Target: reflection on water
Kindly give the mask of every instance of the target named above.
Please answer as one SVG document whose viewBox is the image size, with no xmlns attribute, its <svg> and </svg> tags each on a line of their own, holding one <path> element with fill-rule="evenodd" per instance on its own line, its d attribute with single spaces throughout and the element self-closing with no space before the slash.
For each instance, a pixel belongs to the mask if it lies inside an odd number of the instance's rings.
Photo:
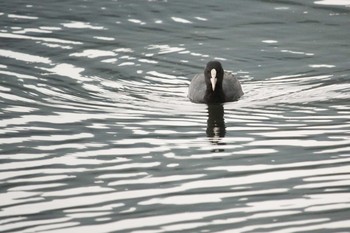
<svg viewBox="0 0 350 233">
<path fill-rule="evenodd" d="M 66 1 L 11 1 L 0 1 L 0 231 L 29 233 L 78 232 L 148 232 L 350 232 L 350 109 L 349 48 L 350 34 L 347 1 L 242 1 L 176 1 L 94 1 L 88 0 Z M 207 60 L 219 59 L 227 69 L 237 74 L 246 93 L 239 101 L 218 105 L 193 104 L 185 97 L 192 74 L 201 72 Z"/>
<path fill-rule="evenodd" d="M 226 130 L 224 116 L 224 108 L 223 104 L 209 104 L 207 110 L 208 108 L 208 113 L 207 128 L 206 133 L 209 140 L 213 145 L 225 145 L 225 143 L 222 143 L 221 140 L 224 136 L 225 138 Z M 220 152 L 225 150 L 218 148 L 213 150 L 213 152 Z"/>
</svg>

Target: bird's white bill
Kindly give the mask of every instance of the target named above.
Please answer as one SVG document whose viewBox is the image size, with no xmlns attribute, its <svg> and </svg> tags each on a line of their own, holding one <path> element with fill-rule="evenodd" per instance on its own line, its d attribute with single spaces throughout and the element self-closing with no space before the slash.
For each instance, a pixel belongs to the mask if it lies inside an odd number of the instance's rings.
<svg viewBox="0 0 350 233">
<path fill-rule="evenodd" d="M 217 80 L 216 76 L 217 72 L 216 69 L 212 69 L 211 72 L 211 79 L 210 79 L 212 86 L 213 92 L 215 89 Z"/>
</svg>

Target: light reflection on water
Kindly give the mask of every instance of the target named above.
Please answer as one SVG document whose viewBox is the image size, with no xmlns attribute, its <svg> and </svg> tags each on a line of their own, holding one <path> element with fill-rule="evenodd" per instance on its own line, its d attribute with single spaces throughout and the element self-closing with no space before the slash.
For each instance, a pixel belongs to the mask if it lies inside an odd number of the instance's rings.
<svg viewBox="0 0 350 233">
<path fill-rule="evenodd" d="M 349 188 L 350 118 L 347 44 L 349 40 L 347 9 L 340 0 L 332 7 L 328 1 L 318 1 L 314 3 L 268 3 L 261 1 L 213 4 L 208 2 L 127 1 L 66 3 L 58 5 L 53 2 L 20 4 L 13 1 L 1 3 L 0 45 L 0 161 L 0 224 L 2 232 L 233 232 L 313 232 L 346 231 L 350 228 L 348 219 L 350 202 Z M 241 81 L 245 94 L 239 101 L 220 105 L 193 104 L 186 98 L 190 77 L 201 70 L 209 59 L 220 59 L 225 69 L 233 71 Z"/>
</svg>

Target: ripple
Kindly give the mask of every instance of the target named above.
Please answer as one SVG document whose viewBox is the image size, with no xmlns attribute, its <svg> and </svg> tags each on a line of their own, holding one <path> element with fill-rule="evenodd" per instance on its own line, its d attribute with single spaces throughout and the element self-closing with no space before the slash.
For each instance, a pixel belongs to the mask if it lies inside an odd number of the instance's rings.
<svg viewBox="0 0 350 233">
<path fill-rule="evenodd" d="M 40 63 L 49 64 L 53 62 L 48 58 L 33 55 L 17 52 L 12 52 L 14 51 L 0 49 L 0 52 L 1 56 L 18 60 L 27 62 Z"/>
<path fill-rule="evenodd" d="M 86 29 L 101 30 L 105 29 L 104 27 L 100 26 L 94 26 L 89 23 L 84 22 L 72 21 L 68 23 L 62 23 L 61 25 L 67 28 L 80 29 Z"/>
<path fill-rule="evenodd" d="M 179 47 L 174 47 L 167 45 L 151 45 L 147 48 L 150 50 L 157 50 L 157 49 L 159 50 L 158 54 L 163 54 L 179 52 L 185 50 L 185 48 Z"/>
<path fill-rule="evenodd" d="M 334 65 L 320 64 L 312 64 L 314 65 L 309 65 L 309 67 L 316 68 L 334 68 L 335 66 Z"/>
<path fill-rule="evenodd" d="M 87 49 L 89 50 L 84 50 L 84 51 L 80 53 L 76 53 L 70 54 L 70 56 L 81 57 L 95 58 L 100 57 L 113 56 L 117 56 L 115 55 L 117 54 L 112 51 L 107 51 L 92 49 Z"/>
<path fill-rule="evenodd" d="M 71 44 L 81 44 L 81 42 L 74 41 L 61 39 L 45 37 L 40 37 L 21 35 L 9 33 L 0 32 L 0 38 L 6 38 L 19 39 L 28 40 L 41 41 L 53 43 Z"/>
<path fill-rule="evenodd" d="M 178 17 L 171 17 L 171 18 L 174 22 L 186 24 L 192 24 L 192 22 L 186 19 Z"/>
<path fill-rule="evenodd" d="M 22 15 L 12 14 L 8 14 L 9 19 L 10 18 L 23 19 L 35 20 L 40 18 L 35 16 Z"/>
<path fill-rule="evenodd" d="M 336 5 L 345 6 L 349 6 L 350 4 L 348 0 L 338 0 L 334 1 L 328 0 L 324 0 L 320 1 L 314 1 L 315 4 L 326 5 Z"/>
<path fill-rule="evenodd" d="M 128 21 L 136 24 L 145 25 L 146 23 L 138 19 L 128 19 Z"/>
<path fill-rule="evenodd" d="M 261 42 L 269 44 L 275 44 L 279 42 L 275 40 L 274 40 L 264 40 Z"/>
</svg>

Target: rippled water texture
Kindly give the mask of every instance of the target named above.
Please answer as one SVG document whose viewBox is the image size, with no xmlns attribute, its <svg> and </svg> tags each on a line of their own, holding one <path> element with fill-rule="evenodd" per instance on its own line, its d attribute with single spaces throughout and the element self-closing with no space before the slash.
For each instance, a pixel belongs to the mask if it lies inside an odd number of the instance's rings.
<svg viewBox="0 0 350 233">
<path fill-rule="evenodd" d="M 350 232 L 350 86 L 349 71 L 350 43 L 349 0 L 295 1 L 184 1 L 135 1 L 26 1 L 13 0 L 0 2 L 0 232 L 96 232 L 139 232 Z M 245 95 L 237 102 L 211 106 L 191 103 L 187 98 L 187 88 L 193 75 L 202 71 L 207 61 L 212 59 L 221 61 L 225 69 L 234 72 L 241 82 Z"/>
</svg>

